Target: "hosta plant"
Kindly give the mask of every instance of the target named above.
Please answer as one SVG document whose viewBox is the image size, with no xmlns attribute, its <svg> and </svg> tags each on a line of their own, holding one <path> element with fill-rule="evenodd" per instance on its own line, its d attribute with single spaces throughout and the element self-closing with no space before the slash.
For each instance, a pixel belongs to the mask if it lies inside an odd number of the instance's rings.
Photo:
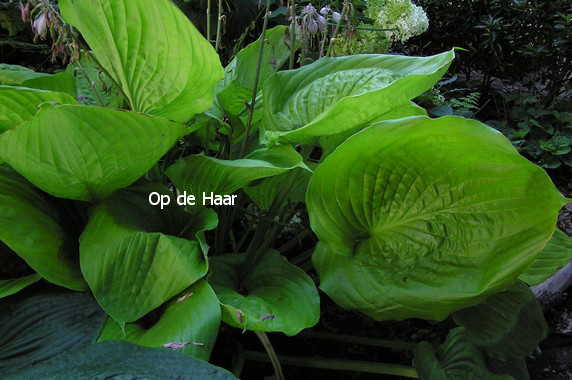
<svg viewBox="0 0 572 380">
<path fill-rule="evenodd" d="M 432 87 L 442 77 L 454 58 L 454 50 L 429 57 L 369 55 L 321 59 L 304 67 L 284 69 L 299 46 L 286 26 L 264 29 L 260 38 L 239 52 L 224 69 L 214 49 L 170 0 L 59 0 L 61 16 L 82 43 L 81 58 L 64 72 L 50 75 L 11 65 L 0 65 L 0 298 L 0 375 L 7 378 L 53 376 L 64 369 L 73 378 L 119 374 L 129 377 L 160 376 L 163 370 L 176 377 L 232 378 L 234 374 L 207 364 L 222 322 L 242 331 L 255 331 L 269 352 L 280 379 L 280 367 L 266 333 L 296 334 L 315 325 L 320 319 L 320 289 L 340 306 L 380 320 L 453 319 L 457 326 L 440 346 L 419 343 L 412 367 L 381 365 L 379 372 L 431 379 L 485 378 L 516 379 L 526 372 L 524 360 L 547 334 L 540 307 L 529 289 L 563 267 L 572 255 L 570 239 L 554 228 L 559 209 L 567 202 L 541 168 L 524 159 L 504 136 L 480 122 L 453 116 L 434 119 L 411 101 Z M 312 263 L 319 278 L 311 278 Z"/>
</svg>

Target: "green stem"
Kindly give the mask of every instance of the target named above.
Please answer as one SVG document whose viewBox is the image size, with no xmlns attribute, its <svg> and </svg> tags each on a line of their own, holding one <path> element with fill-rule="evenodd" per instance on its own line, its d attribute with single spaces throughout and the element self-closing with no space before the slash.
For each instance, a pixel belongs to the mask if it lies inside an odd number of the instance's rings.
<svg viewBox="0 0 572 380">
<path fill-rule="evenodd" d="M 417 379 L 418 377 L 416 370 L 412 367 L 400 365 L 383 363 L 336 359 L 326 359 L 303 356 L 281 355 L 277 358 L 285 365 L 311 368 L 368 373 L 387 375 L 399 376 Z M 266 354 L 254 351 L 244 351 L 244 355 L 247 360 L 251 360 L 265 362 L 271 362 Z"/>
<path fill-rule="evenodd" d="M 256 336 L 258 337 L 267 353 L 265 359 L 269 360 L 273 366 L 277 380 L 285 380 L 285 379 L 280 363 L 279 359 L 275 352 L 271 343 L 267 335 L 263 332 L 255 332 Z"/>
<path fill-rule="evenodd" d="M 210 40 L 211 22 L 211 0 L 207 0 L 207 12 L 206 10 L 207 16 L 206 35 L 207 40 L 211 43 L 212 43 L 211 38 Z"/>
<path fill-rule="evenodd" d="M 219 52 L 222 23 L 222 0 L 219 0 L 218 5 L 218 11 L 217 30 L 215 47 L 215 51 Z"/>
<path fill-rule="evenodd" d="M 295 0 L 292 0 L 291 9 L 291 15 L 290 38 L 290 52 L 289 65 L 289 69 L 292 70 L 294 66 L 294 60 L 296 49 L 295 45 L 296 43 L 296 16 L 295 7 L 296 5 Z"/>
<path fill-rule="evenodd" d="M 349 6 L 347 3 L 344 3 L 340 17 L 336 24 L 336 26 L 333 33 L 331 39 L 330 37 L 330 42 L 327 51 L 326 56 L 331 56 L 333 45 L 333 44 L 341 26 L 342 21 L 345 17 L 345 15 Z"/>
<path fill-rule="evenodd" d="M 249 110 L 247 124 L 245 130 L 243 139 L 239 154 L 239 158 L 242 158 L 245 150 L 247 141 L 251 126 L 255 107 L 261 68 L 262 64 L 263 54 L 265 42 L 265 36 L 269 18 L 270 14 L 270 0 L 266 0 L 266 6 L 265 13 L 261 35 L 260 40 L 260 44 L 258 57 L 254 84 L 253 93 L 249 106 Z"/>
<path fill-rule="evenodd" d="M 415 342 L 410 342 L 394 340 L 388 340 L 366 337 L 362 337 L 339 334 L 332 334 L 320 332 L 308 331 L 304 331 L 298 335 L 302 337 L 333 341 L 351 344 L 357 344 L 375 347 L 379 347 L 403 350 L 414 350 L 417 345 Z"/>
<path fill-rule="evenodd" d="M 309 229 L 305 229 L 300 234 L 296 233 L 294 237 L 284 244 L 276 250 L 282 254 L 283 254 L 287 252 L 292 248 L 297 245 L 301 246 L 303 244 L 301 244 L 303 239 L 310 235 L 310 231 Z"/>
<path fill-rule="evenodd" d="M 291 259 L 290 261 L 293 265 L 297 265 L 297 266 L 301 265 L 311 259 L 311 257 L 315 249 L 315 245 L 313 247 L 305 251 L 301 254 Z"/>
</svg>

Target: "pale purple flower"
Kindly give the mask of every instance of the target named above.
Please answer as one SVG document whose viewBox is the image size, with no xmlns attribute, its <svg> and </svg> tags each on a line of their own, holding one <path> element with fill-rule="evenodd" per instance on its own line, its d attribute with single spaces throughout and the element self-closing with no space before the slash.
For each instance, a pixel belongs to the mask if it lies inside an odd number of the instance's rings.
<svg viewBox="0 0 572 380">
<path fill-rule="evenodd" d="M 332 17 L 335 22 L 338 22 L 341 16 L 340 13 L 334 11 L 333 13 L 332 11 Z"/>
<path fill-rule="evenodd" d="M 317 15 L 317 21 L 319 30 L 322 31 L 324 30 L 327 24 L 326 18 L 321 15 Z"/>
<path fill-rule="evenodd" d="M 48 19 L 46 13 L 42 13 L 33 23 L 33 27 L 37 34 L 41 36 L 42 40 L 46 37 L 48 29 Z"/>
</svg>

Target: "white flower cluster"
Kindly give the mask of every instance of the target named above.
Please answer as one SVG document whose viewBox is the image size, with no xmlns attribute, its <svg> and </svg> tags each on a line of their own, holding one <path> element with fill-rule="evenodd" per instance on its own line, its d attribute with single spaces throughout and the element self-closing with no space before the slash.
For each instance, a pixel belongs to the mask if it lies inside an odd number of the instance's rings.
<svg viewBox="0 0 572 380">
<path fill-rule="evenodd" d="M 412 4 L 410 0 L 373 0 L 368 2 L 368 9 L 369 17 L 373 19 L 376 27 L 387 29 L 396 29 L 394 30 L 385 32 L 388 40 L 405 42 L 412 37 L 421 34 L 427 30 L 429 23 L 427 16 L 423 9 L 419 6 Z"/>
</svg>

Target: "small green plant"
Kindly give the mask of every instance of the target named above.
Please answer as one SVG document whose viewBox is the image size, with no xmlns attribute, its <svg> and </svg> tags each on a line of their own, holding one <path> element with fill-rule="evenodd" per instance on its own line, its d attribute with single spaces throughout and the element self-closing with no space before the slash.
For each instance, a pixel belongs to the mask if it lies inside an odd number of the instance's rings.
<svg viewBox="0 0 572 380">
<path fill-rule="evenodd" d="M 0 375 L 4 378 L 54 377 L 64 372 L 68 378 L 122 376 L 130 378 L 171 376 L 225 379 L 241 375 L 207 365 L 222 323 L 257 335 L 270 357 L 278 379 L 283 378 L 279 360 L 266 333 L 283 333 L 289 337 L 315 325 L 320 319 L 320 294 L 309 271 L 315 267 L 321 289 L 339 305 L 383 322 L 413 318 L 443 320 L 451 316 L 456 326 L 438 347 L 428 342 L 383 342 L 388 346 L 415 350 L 414 366 L 372 362 L 373 372 L 425 379 L 474 378 L 519 378 L 525 359 L 546 335 L 547 328 L 540 307 L 528 286 L 544 281 L 571 259 L 570 239 L 554 229 L 559 210 L 566 202 L 543 169 L 522 157 L 502 134 L 478 121 L 452 115 L 434 119 L 411 100 L 431 89 L 446 72 L 455 56 L 453 50 L 426 57 L 374 54 L 323 58 L 295 69 L 281 70 L 299 47 L 294 25 L 268 29 L 270 1 L 266 5 L 261 37 L 240 51 L 224 69 L 214 48 L 170 0 L 59 0 L 62 21 L 76 29 L 84 54 L 64 72 L 51 75 L 12 65 L 0 65 L 0 254 L 16 264 L 2 266 L 0 285 Z M 299 240 L 309 248 L 299 253 Z M 463 101 L 472 107 L 475 95 Z"/>
</svg>

